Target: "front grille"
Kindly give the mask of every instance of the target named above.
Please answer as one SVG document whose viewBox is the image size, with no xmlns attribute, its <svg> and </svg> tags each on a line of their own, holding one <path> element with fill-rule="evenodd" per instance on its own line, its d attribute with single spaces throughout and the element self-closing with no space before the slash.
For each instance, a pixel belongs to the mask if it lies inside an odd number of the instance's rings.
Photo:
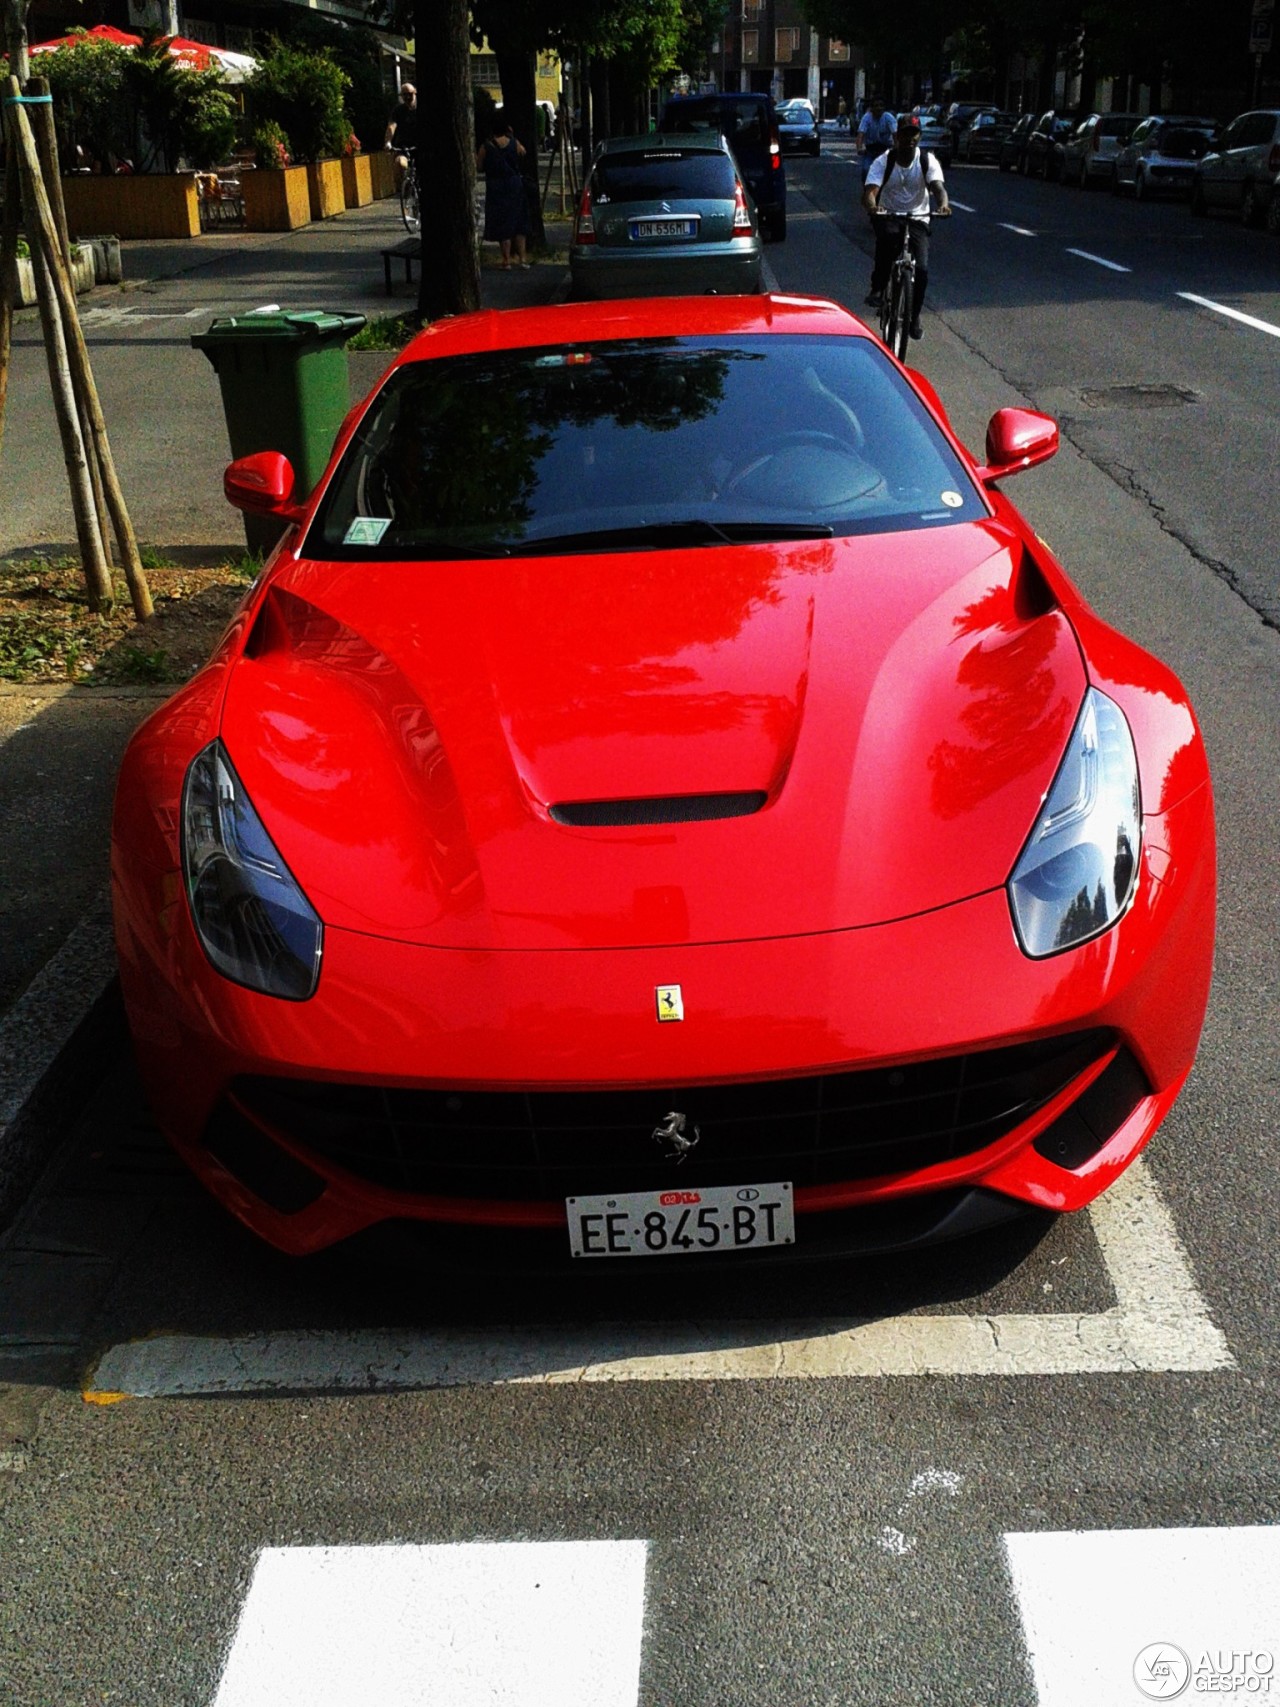
<svg viewBox="0 0 1280 1707">
<path fill-rule="evenodd" d="M 581 1195 L 786 1179 L 801 1187 L 863 1179 L 926 1167 L 977 1152 L 1015 1129 L 1114 1044 L 1110 1033 L 1094 1031 L 907 1066 L 729 1085 L 570 1092 L 411 1091 L 258 1077 L 237 1079 L 231 1092 L 248 1114 L 352 1174 L 394 1191 L 489 1200 L 546 1201 Z M 678 1166 L 651 1133 L 674 1110 L 700 1131 L 700 1142 Z"/>
</svg>

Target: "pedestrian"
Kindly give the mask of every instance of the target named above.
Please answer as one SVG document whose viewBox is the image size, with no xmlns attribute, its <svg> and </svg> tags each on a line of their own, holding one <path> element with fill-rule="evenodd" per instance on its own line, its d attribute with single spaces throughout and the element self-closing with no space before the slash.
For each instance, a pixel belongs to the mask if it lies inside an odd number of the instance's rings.
<svg viewBox="0 0 1280 1707">
<path fill-rule="evenodd" d="M 837 126 L 840 131 L 848 130 L 849 120 L 847 103 L 845 97 L 841 96 L 838 101 L 837 110 Z"/>
<path fill-rule="evenodd" d="M 386 150 L 395 152 L 398 183 L 408 169 L 409 155 L 416 149 L 418 137 L 418 111 L 416 101 L 416 86 L 407 82 L 401 85 L 400 98 L 389 119 L 384 140 Z"/>
<path fill-rule="evenodd" d="M 857 135 L 857 144 L 861 157 L 861 168 L 864 185 L 871 163 L 894 144 L 896 135 L 896 120 L 894 115 L 886 111 L 883 97 L 876 93 L 871 99 L 870 106 L 860 122 Z"/>
<path fill-rule="evenodd" d="M 485 194 L 484 239 L 499 242 L 503 270 L 512 266 L 513 252 L 515 264 L 523 269 L 529 266 L 525 247 L 530 225 L 524 178 L 519 162 L 526 152 L 513 134 L 510 122 L 498 115 L 490 135 L 477 151 L 475 168 L 485 176 Z"/>
</svg>

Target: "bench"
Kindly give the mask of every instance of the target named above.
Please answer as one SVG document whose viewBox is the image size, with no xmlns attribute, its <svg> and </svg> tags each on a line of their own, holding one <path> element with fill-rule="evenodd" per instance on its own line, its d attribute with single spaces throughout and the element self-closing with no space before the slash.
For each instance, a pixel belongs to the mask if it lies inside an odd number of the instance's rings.
<svg viewBox="0 0 1280 1707">
<path fill-rule="evenodd" d="M 391 272 L 393 260 L 403 261 L 405 283 L 411 285 L 413 281 L 413 263 L 421 258 L 421 239 L 417 237 L 410 237 L 393 246 L 379 250 L 383 263 L 386 294 L 392 295 L 392 281 Z"/>
</svg>

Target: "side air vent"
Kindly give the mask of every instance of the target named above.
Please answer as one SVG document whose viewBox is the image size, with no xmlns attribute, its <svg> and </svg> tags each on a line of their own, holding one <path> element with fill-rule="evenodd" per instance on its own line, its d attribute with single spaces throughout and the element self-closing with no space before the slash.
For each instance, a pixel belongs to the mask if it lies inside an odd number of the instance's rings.
<svg viewBox="0 0 1280 1707">
<path fill-rule="evenodd" d="M 559 803 L 549 807 L 551 817 L 558 823 L 576 827 L 629 827 L 717 820 L 752 815 L 766 804 L 767 794 L 763 791 L 744 792 Z"/>
</svg>

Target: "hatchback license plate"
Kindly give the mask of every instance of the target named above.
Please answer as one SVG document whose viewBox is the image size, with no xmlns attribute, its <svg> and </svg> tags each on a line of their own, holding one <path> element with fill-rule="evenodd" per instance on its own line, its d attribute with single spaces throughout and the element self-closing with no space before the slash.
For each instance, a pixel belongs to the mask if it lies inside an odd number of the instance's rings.
<svg viewBox="0 0 1280 1707">
<path fill-rule="evenodd" d="M 699 222 L 692 218 L 674 219 L 637 219 L 631 221 L 630 230 L 633 239 L 695 238 L 698 234 Z"/>
<path fill-rule="evenodd" d="M 730 1186 L 573 1198 L 565 1200 L 572 1254 L 576 1257 L 623 1257 L 692 1254 L 701 1251 L 742 1251 L 795 1243 L 792 1187 L 790 1182 L 748 1186 Z"/>
</svg>

